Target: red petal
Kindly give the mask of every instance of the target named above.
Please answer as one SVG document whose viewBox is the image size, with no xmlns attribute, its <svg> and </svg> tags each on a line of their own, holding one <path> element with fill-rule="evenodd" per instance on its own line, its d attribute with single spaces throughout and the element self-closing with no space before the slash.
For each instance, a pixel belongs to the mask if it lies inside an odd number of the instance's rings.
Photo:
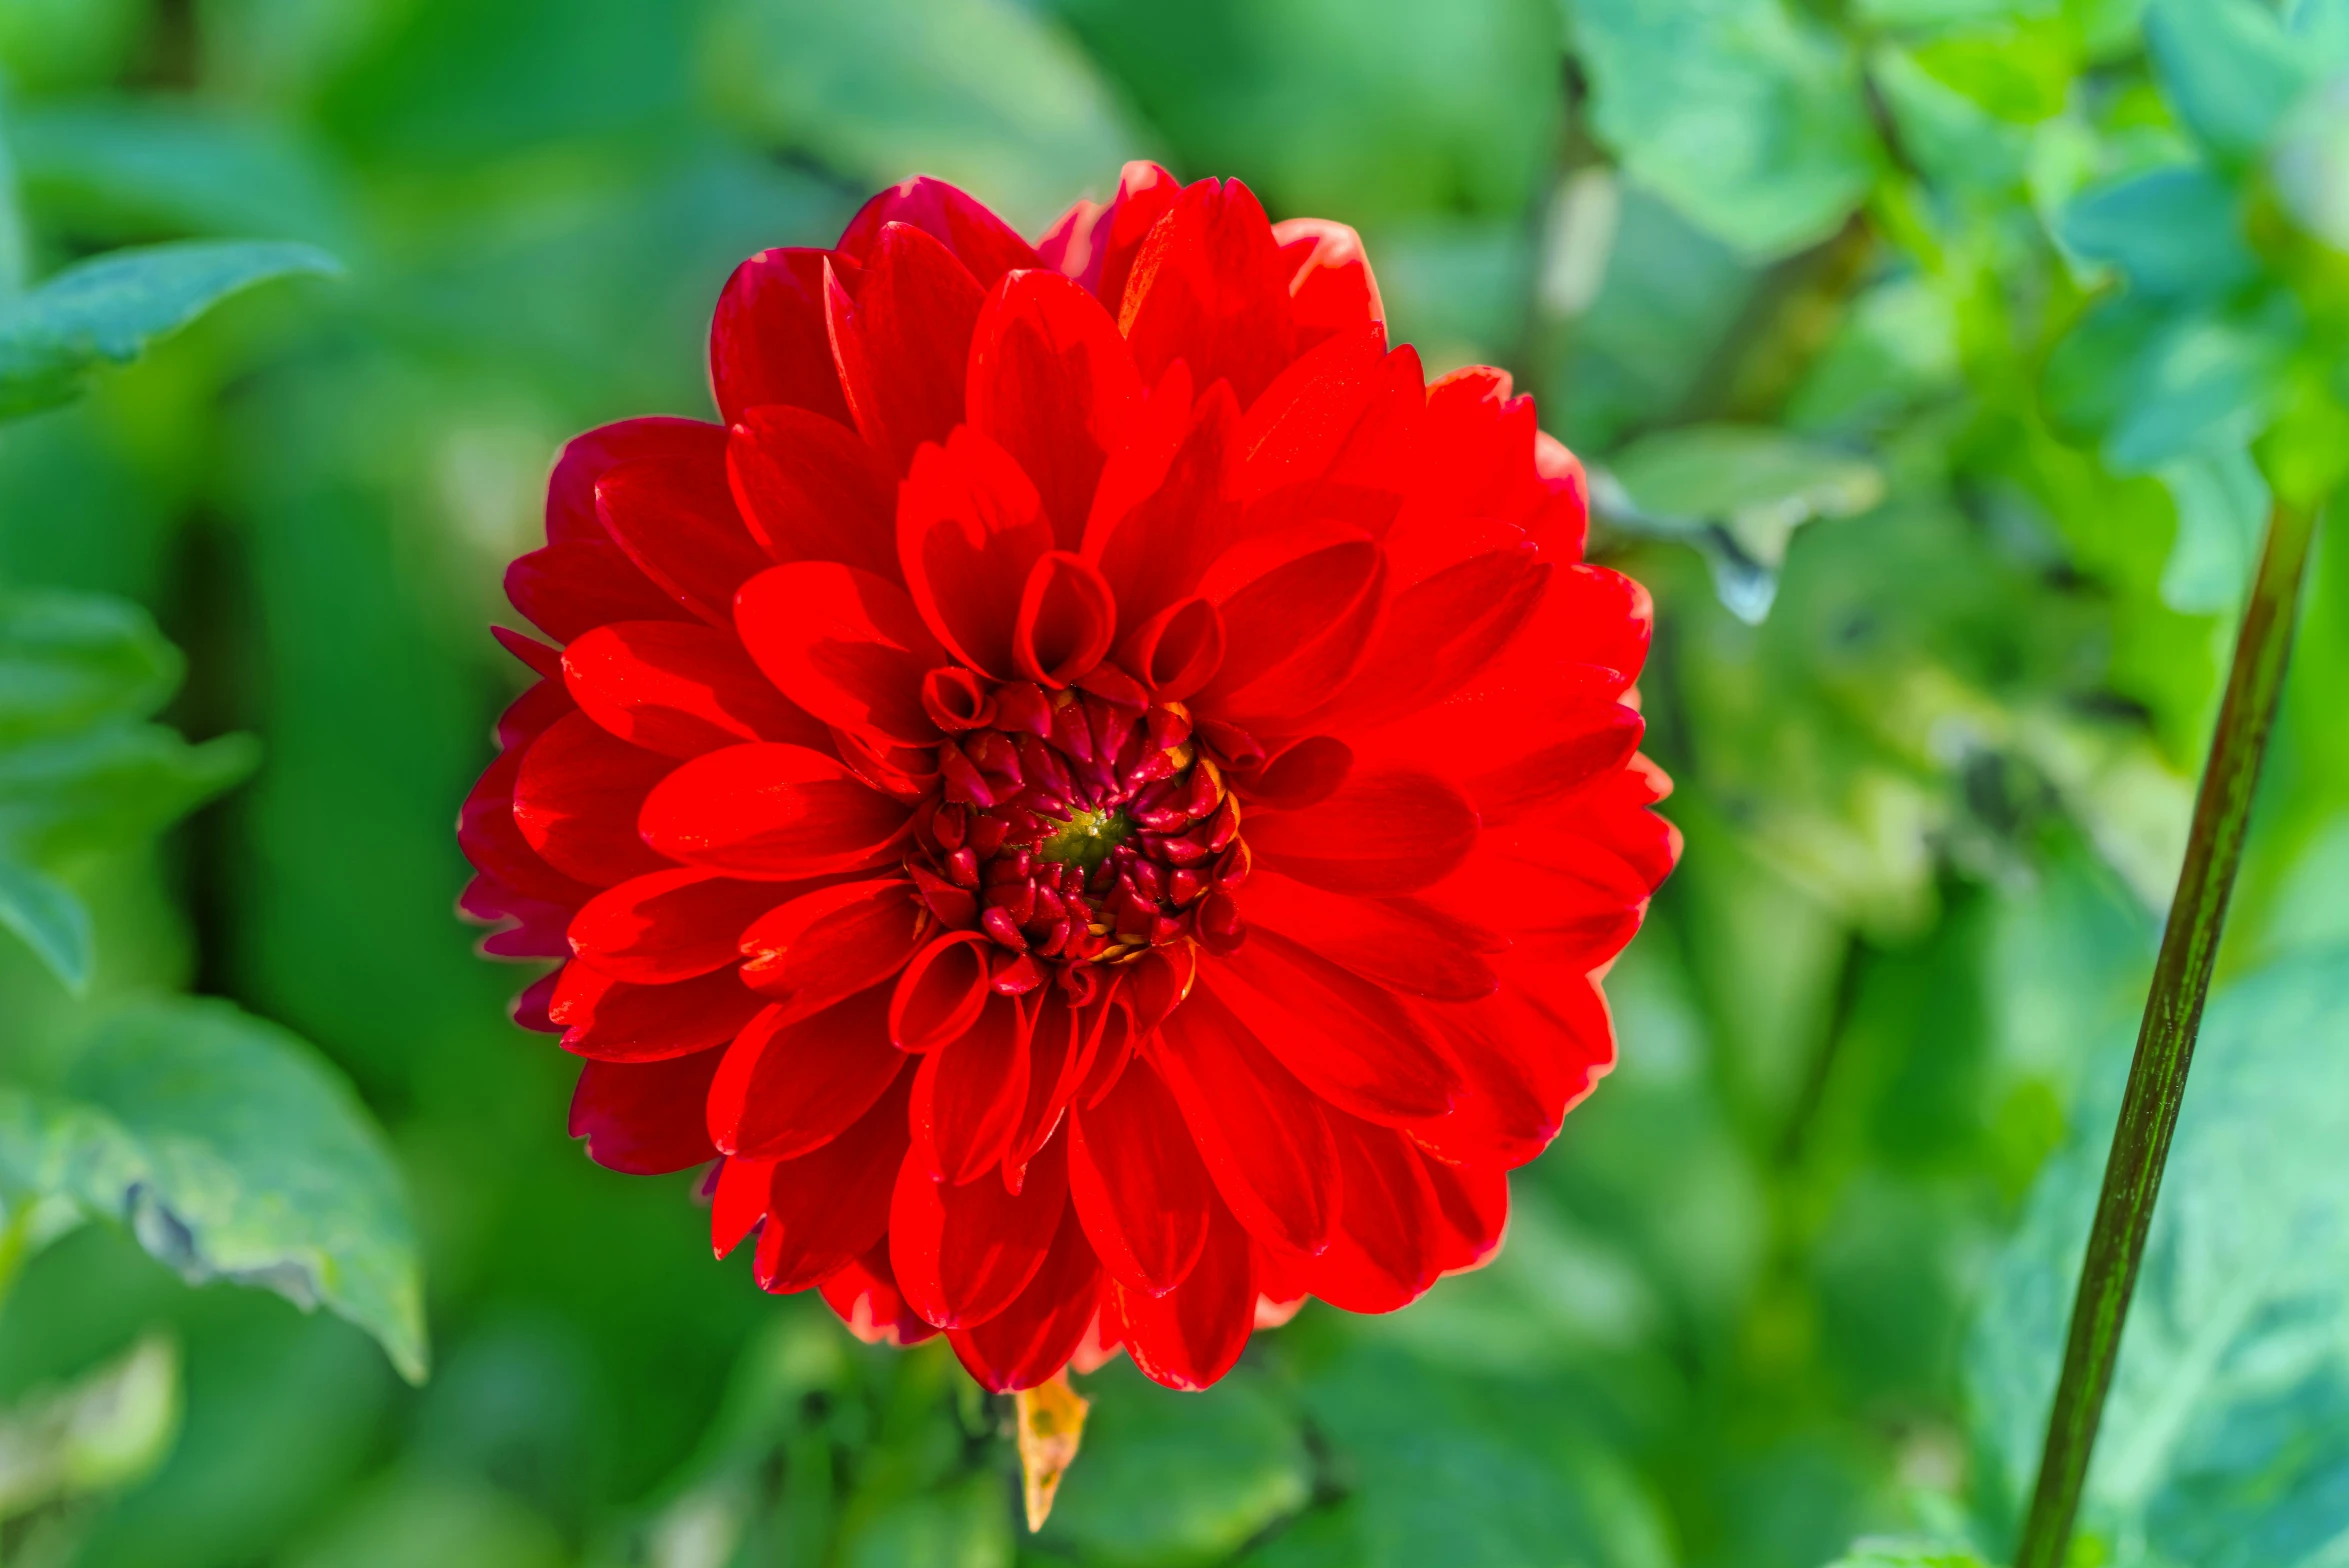
<svg viewBox="0 0 2349 1568">
<path fill-rule="evenodd" d="M 938 1331 L 918 1317 L 907 1304 L 896 1283 L 890 1262 L 887 1238 L 857 1260 L 824 1279 L 820 1289 L 826 1303 L 857 1338 L 867 1343 L 909 1347 L 935 1336 Z"/>
<path fill-rule="evenodd" d="M 965 664 L 999 679 L 1016 679 L 1012 638 L 1030 573 L 1055 543 L 1051 526 L 1042 513 L 1035 488 L 1003 448 L 968 428 L 956 430 L 943 448 L 924 449 L 900 491 L 897 526 L 899 556 L 910 595 L 932 633 Z"/>
<path fill-rule="evenodd" d="M 490 629 L 494 640 L 541 679 L 559 679 L 561 671 L 561 650 L 538 641 L 522 633 L 494 624 Z"/>
<path fill-rule="evenodd" d="M 1310 1254 L 1325 1246 L 1338 1209 L 1337 1162 L 1320 1104 L 1219 999 L 1200 986 L 1167 1018 L 1147 1055 L 1170 1089 L 1221 1196 L 1250 1233 L 1287 1251 Z"/>
<path fill-rule="evenodd" d="M 1377 545 L 1350 529 L 1310 525 L 1250 541 L 1227 553 L 1201 584 L 1202 592 L 1217 603 L 1226 628 L 1226 652 L 1218 673 L 1200 695 L 1200 705 L 1232 722 L 1246 724 L 1249 716 L 1299 714 L 1324 700 L 1354 672 L 1368 645 L 1383 600 L 1384 564 Z"/>
<path fill-rule="evenodd" d="M 1122 300 L 1120 323 L 1145 381 L 1154 381 L 1175 358 L 1185 359 L 1200 386 L 1227 378 L 1244 408 L 1295 355 L 1288 276 L 1261 205 L 1242 182 L 1203 180 L 1185 189 L 1167 220 L 1154 227 L 1134 263 Z"/>
<path fill-rule="evenodd" d="M 1034 1278 L 1007 1308 L 975 1327 L 951 1332 L 950 1341 L 966 1369 L 982 1386 L 996 1393 L 1035 1387 L 1059 1373 L 1079 1347 L 1100 1306 L 1101 1269 L 1072 1210 L 1064 1212 L 1050 1250 Z"/>
<path fill-rule="evenodd" d="M 889 1020 L 891 1040 L 904 1052 L 927 1052 L 956 1040 L 977 1021 L 990 996 L 988 956 L 993 944 L 980 933 L 966 931 L 940 936 L 921 949 L 906 966 L 895 985 Z"/>
<path fill-rule="evenodd" d="M 1244 516 L 1233 488 L 1236 479 L 1238 410 L 1227 386 L 1212 388 L 1193 405 L 1188 369 L 1178 361 L 1153 389 L 1126 442 L 1112 452 L 1096 492 L 1082 553 L 1096 564 L 1114 590 L 1121 614 L 1138 625 L 1196 589 L 1210 566 L 1239 538 Z"/>
<path fill-rule="evenodd" d="M 1022 593 L 1012 635 L 1012 661 L 1019 674 L 1055 690 L 1076 682 L 1096 669 L 1114 639 L 1117 611 L 1113 593 L 1097 571 L 1074 554 L 1055 550 L 1035 562 Z"/>
<path fill-rule="evenodd" d="M 1444 1235 L 1435 1190 L 1419 1151 L 1404 1134 L 1333 1111 L 1329 1120 L 1340 1158 L 1346 1202 L 1328 1249 L 1305 1266 L 1303 1277 L 1312 1294 L 1346 1311 L 1377 1314 L 1397 1309 L 1422 1295 L 1437 1276 Z"/>
<path fill-rule="evenodd" d="M 783 697 L 762 675 L 730 632 L 683 621 L 630 621 L 601 626 L 574 640 L 562 655 L 566 684 L 580 708 L 611 734 L 633 745 L 671 757 L 689 757 L 746 740 L 772 740 L 819 746 L 827 740 L 826 728 Z"/>
<path fill-rule="evenodd" d="M 1226 637 L 1220 613 L 1209 600 L 1193 596 L 1169 606 L 1127 635 L 1118 652 L 1121 665 L 1135 674 L 1161 702 L 1187 698 L 1212 681 L 1225 655 Z"/>
<path fill-rule="evenodd" d="M 550 545 L 579 541 L 609 544 L 595 501 L 595 484 L 608 472 L 621 464 L 643 460 L 692 464 L 704 463 L 723 452 L 723 429 L 703 421 L 666 416 L 625 419 L 580 434 L 565 445 L 550 476 L 545 511 L 546 537 Z"/>
<path fill-rule="evenodd" d="M 641 984 L 615 979 L 582 962 L 565 965 L 548 1010 L 550 1021 L 563 1027 L 562 1048 L 584 1057 L 615 1062 L 654 1061 L 704 1051 L 734 1038 L 764 1004 L 728 970 L 666 984 Z"/>
<path fill-rule="evenodd" d="M 1459 1082 L 1433 1035 L 1389 991 L 1273 931 L 1253 928 L 1246 942 L 1211 965 L 1203 981 L 1315 1095 L 1353 1113 L 1391 1126 L 1442 1114 L 1451 1106 Z"/>
<path fill-rule="evenodd" d="M 847 1266 L 884 1239 L 896 1173 L 908 1146 L 907 1103 L 911 1074 L 901 1074 L 855 1123 L 821 1146 L 799 1157 L 773 1163 L 764 1195 L 767 1219 L 754 1264 L 755 1277 L 763 1289 L 782 1294 L 802 1290 Z"/>
<path fill-rule="evenodd" d="M 1335 794 L 1305 812 L 1263 812 L 1249 818 L 1246 837 L 1253 855 L 1266 867 L 1328 891 L 1364 895 L 1385 895 L 1411 891 L 1439 881 L 1461 865 L 1478 841 L 1479 819 L 1457 788 L 1431 774 L 1404 768 L 1357 770 Z"/>
<path fill-rule="evenodd" d="M 674 765 L 671 760 L 618 741 L 585 714 L 575 712 L 556 722 L 525 751 L 514 787 L 514 818 L 533 849 L 560 872 L 597 887 L 607 887 L 670 864 L 637 834 L 638 808 Z"/>
<path fill-rule="evenodd" d="M 1507 984 L 1494 997 L 1474 1005 L 1430 1008 L 1426 1016 L 1444 1036 L 1467 1089 L 1450 1115 L 1414 1126 L 1413 1135 L 1443 1159 L 1517 1167 L 1547 1148 L 1569 1107 L 1583 1097 L 1614 1060 L 1613 1033 L 1598 986 L 1584 975 L 1560 976 L 1543 987 L 1544 1000 L 1537 1001 L 1520 985 Z"/>
<path fill-rule="evenodd" d="M 1261 869 L 1248 883 L 1240 899 L 1250 928 L 1278 933 L 1393 991 L 1444 1002 L 1469 1002 L 1493 994 L 1500 980 L 1454 925 L 1408 899 L 1376 900 L 1330 893 Z"/>
<path fill-rule="evenodd" d="M 1355 759 L 1351 748 L 1331 735 L 1310 736 L 1284 750 L 1251 779 L 1242 780 L 1242 797 L 1251 805 L 1276 810 L 1300 810 L 1324 801 L 1341 787 L 1352 770 Z"/>
<path fill-rule="evenodd" d="M 1055 1139 L 1040 1152 L 1019 1195 L 1011 1194 L 999 1180 L 980 1180 L 961 1186 L 933 1180 L 919 1151 L 910 1151 L 899 1172 L 890 1215 L 890 1259 L 907 1300 L 924 1319 L 943 1328 L 969 1327 L 993 1317 L 1015 1300 L 1041 1267 L 1058 1230 L 1066 1200 L 1066 1164 L 1063 1141 Z"/>
<path fill-rule="evenodd" d="M 771 563 L 744 526 L 734 503 L 721 448 L 715 457 L 692 463 L 641 461 L 620 465 L 601 477 L 595 491 L 606 531 L 643 573 L 696 615 L 716 626 L 731 626 L 734 594 L 744 581 Z"/>
<path fill-rule="evenodd" d="M 792 893 L 790 887 L 767 882 L 733 880 L 691 867 L 656 872 L 621 883 L 589 901 L 569 922 L 570 948 L 607 976 L 642 984 L 659 985 L 715 971 L 738 960 L 738 935 L 764 912 Z"/>
<path fill-rule="evenodd" d="M 493 760 L 467 796 L 459 815 L 459 843 L 474 868 L 527 897 L 567 909 L 575 908 L 593 896 L 596 889 L 550 866 L 526 840 L 513 812 L 514 791 L 525 753 L 521 750 L 508 750 Z"/>
<path fill-rule="evenodd" d="M 1425 396 L 1415 353 L 1406 349 L 1388 353 L 1380 327 L 1358 324 L 1290 363 L 1247 411 L 1238 440 L 1244 459 L 1239 491 L 1246 501 L 1274 515 L 1351 515 L 1378 534 L 1391 524 L 1418 472 L 1416 457 Z"/>
<path fill-rule="evenodd" d="M 1447 1274 L 1479 1268 L 1497 1254 L 1504 1235 L 1509 1204 L 1509 1188 L 1506 1170 L 1498 1165 L 1452 1165 L 1437 1159 L 1422 1159 L 1435 1194 L 1440 1222 L 1435 1263 L 1440 1272 Z"/>
<path fill-rule="evenodd" d="M 652 619 L 688 619 L 689 613 L 641 572 L 618 546 L 602 538 L 565 540 L 519 557 L 507 568 L 505 594 L 518 612 L 559 642 L 566 642 L 606 622 Z"/>
<path fill-rule="evenodd" d="M 1346 731 L 1373 728 L 1435 704 L 1469 684 L 1533 619 L 1554 570 L 1529 548 L 1520 546 L 1480 555 L 1447 568 L 1395 595 L 1376 643 L 1348 687 L 1315 722 Z"/>
<path fill-rule="evenodd" d="M 1208 1235 L 1211 1210 L 1221 1207 L 1183 1115 L 1155 1068 L 1146 1060 L 1132 1062 L 1099 1104 L 1081 1108 L 1070 1116 L 1070 1185 L 1073 1205 L 1082 1218 L 1095 1250 L 1117 1277 L 1147 1294 L 1160 1295 L 1180 1284 L 1197 1262 Z"/>
<path fill-rule="evenodd" d="M 713 1253 L 723 1260 L 763 1219 L 767 1211 L 769 1180 L 774 1162 L 725 1158 L 718 1167 L 711 1206 L 711 1230 Z"/>
<path fill-rule="evenodd" d="M 835 359 L 857 429 L 897 472 L 904 473 L 922 443 L 942 441 L 963 420 L 968 351 L 984 293 L 968 269 L 932 236 L 899 222 L 882 225 L 853 304 L 837 284 L 827 292 L 827 317 Z"/>
<path fill-rule="evenodd" d="M 908 224 L 944 244 L 967 268 L 982 288 L 991 288 L 1008 270 L 1045 265 L 1035 249 L 981 202 L 951 184 L 926 176 L 916 176 L 876 194 L 859 211 L 841 235 L 840 250 L 861 258 L 870 257 L 882 241 L 887 223 Z"/>
<path fill-rule="evenodd" d="M 765 407 L 746 410 L 730 435 L 726 459 L 733 492 L 748 531 L 775 561 L 838 561 L 894 580 L 898 573 L 894 528 L 895 478 L 868 444 L 852 430 L 799 408 Z"/>
<path fill-rule="evenodd" d="M 1030 1039 L 1027 1094 L 1005 1157 L 1005 1182 L 1016 1191 L 1023 1182 L 1026 1164 L 1056 1130 L 1090 1063 L 1085 1049 L 1088 1044 L 1097 1047 L 1105 1007 L 1099 1002 L 1082 1014 L 1069 1004 L 1065 990 L 1050 986 L 1042 991 Z"/>
<path fill-rule="evenodd" d="M 1202 1390 L 1217 1381 L 1234 1365 L 1254 1325 L 1257 1292 L 1249 1235 L 1222 1204 L 1215 1203 L 1208 1240 L 1194 1268 L 1175 1289 L 1156 1298 L 1113 1277 L 1108 1285 L 1125 1347 L 1139 1369 L 1157 1383 L 1180 1390 Z"/>
<path fill-rule="evenodd" d="M 924 1056 L 917 1073 L 910 1112 L 914 1151 L 934 1177 L 959 1185 L 993 1173 L 1006 1156 L 1027 1098 L 1032 1017 L 1014 999 L 999 996 L 988 1001 L 973 1024 L 958 1038 Z"/>
<path fill-rule="evenodd" d="M 907 807 L 867 788 L 831 757 L 801 746 L 755 743 L 714 751 L 680 765 L 644 800 L 640 820 L 645 842 L 680 861 L 756 878 L 802 878 L 867 868 L 889 859 L 911 819 Z"/>
<path fill-rule="evenodd" d="M 709 1125 L 718 1147 L 730 1155 L 766 1159 L 793 1159 L 825 1144 L 857 1122 L 898 1076 L 906 1059 L 890 1047 L 886 1033 L 886 988 L 874 988 L 809 1018 L 785 1023 L 781 1008 L 766 1007 L 740 1033 L 728 1049 L 709 1096 Z"/>
<path fill-rule="evenodd" d="M 1079 282 L 1115 312 L 1123 297 L 1133 262 L 1152 227 L 1179 199 L 1182 187 L 1161 165 L 1138 159 L 1123 166 L 1118 190 L 1107 205 L 1080 200 L 1048 233 L 1038 249 L 1046 265 Z"/>
<path fill-rule="evenodd" d="M 967 393 L 968 423 L 1003 447 L 1034 482 L 1061 549 L 1077 550 L 1108 451 L 1116 444 L 1142 395 L 1142 383 L 1114 320 L 1082 286 L 1051 273 L 1035 270 L 1010 276 L 988 296 L 972 340 Z"/>
<path fill-rule="evenodd" d="M 608 1169 L 636 1175 L 658 1175 L 687 1169 L 718 1157 L 706 1128 L 705 1101 L 723 1052 L 712 1050 L 688 1056 L 647 1063 L 586 1062 L 577 1084 L 568 1115 L 569 1136 L 586 1139 L 589 1158 Z"/>
<path fill-rule="evenodd" d="M 856 264 L 844 255 L 817 249 L 789 247 L 764 250 L 741 263 L 726 283 L 716 308 L 710 338 L 710 374 L 714 397 L 724 422 L 734 424 L 750 409 L 763 405 L 789 405 L 846 425 L 850 417 L 832 360 L 823 309 L 825 262 L 852 272 Z"/>
<path fill-rule="evenodd" d="M 789 1018 L 804 1017 L 893 976 L 915 953 L 927 916 L 913 883 L 902 877 L 837 884 L 811 890 L 773 907 L 741 933 L 738 951 L 749 959 L 742 967 L 743 980 L 764 995 L 782 1002 Z"/>
<path fill-rule="evenodd" d="M 1302 352 L 1325 338 L 1369 323 L 1384 326 L 1383 304 L 1359 236 L 1350 226 L 1324 219 L 1292 218 L 1273 225 L 1272 232 L 1284 262 L 1294 267 L 1290 285 L 1298 348 Z"/>
<path fill-rule="evenodd" d="M 858 568 L 830 562 L 803 562 L 770 568 L 743 586 L 736 606 L 743 641 L 762 672 L 800 707 L 831 725 L 905 745 L 933 744 L 941 733 L 920 702 L 925 672 L 946 662 L 947 655 L 930 634 L 905 591 L 889 580 Z"/>
</svg>

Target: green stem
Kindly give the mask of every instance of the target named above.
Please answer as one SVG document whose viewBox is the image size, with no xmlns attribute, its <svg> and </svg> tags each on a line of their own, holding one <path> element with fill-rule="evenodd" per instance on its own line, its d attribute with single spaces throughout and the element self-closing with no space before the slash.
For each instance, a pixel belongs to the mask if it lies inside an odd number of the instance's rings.
<svg viewBox="0 0 2349 1568">
<path fill-rule="evenodd" d="M 2015 1568 L 2059 1568 L 2064 1560 L 2180 1106 L 2258 777 L 2290 653 L 2299 590 L 2314 524 L 2314 511 L 2278 503 L 2271 515 L 2257 577 L 2241 623 L 2216 731 L 2196 800 L 2188 849 L 2166 926 L 2086 1251 L 2036 1486 Z"/>
</svg>

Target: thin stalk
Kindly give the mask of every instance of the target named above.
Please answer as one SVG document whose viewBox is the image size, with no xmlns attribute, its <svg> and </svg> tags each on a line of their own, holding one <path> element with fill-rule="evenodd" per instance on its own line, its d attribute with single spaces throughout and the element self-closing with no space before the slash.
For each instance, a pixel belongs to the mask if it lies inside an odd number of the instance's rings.
<svg viewBox="0 0 2349 1568">
<path fill-rule="evenodd" d="M 2314 524 L 2314 511 L 2278 503 L 2271 515 L 2258 572 L 2239 631 L 2221 711 L 2196 800 L 2187 853 L 2166 926 L 2086 1251 L 2033 1499 L 2015 1568 L 2058 1568 L 2064 1562 L 2188 1074 L 2264 753 L 2289 659 L 2300 586 Z"/>
</svg>

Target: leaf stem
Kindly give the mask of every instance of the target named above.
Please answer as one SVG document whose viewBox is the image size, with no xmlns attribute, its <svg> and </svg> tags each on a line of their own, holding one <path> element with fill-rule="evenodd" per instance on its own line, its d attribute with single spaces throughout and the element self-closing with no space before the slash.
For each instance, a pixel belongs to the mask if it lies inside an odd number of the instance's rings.
<svg viewBox="0 0 2349 1568">
<path fill-rule="evenodd" d="M 2271 513 L 2258 573 L 2241 623 L 2219 718 L 2197 796 L 2187 852 L 2167 922 L 2084 1259 L 2035 1490 L 2015 1568 L 2059 1568 L 2065 1559 L 2181 1102 L 2233 884 L 2240 864 L 2250 809 L 2289 658 L 2300 587 L 2315 521 L 2314 509 L 2279 502 Z"/>
</svg>

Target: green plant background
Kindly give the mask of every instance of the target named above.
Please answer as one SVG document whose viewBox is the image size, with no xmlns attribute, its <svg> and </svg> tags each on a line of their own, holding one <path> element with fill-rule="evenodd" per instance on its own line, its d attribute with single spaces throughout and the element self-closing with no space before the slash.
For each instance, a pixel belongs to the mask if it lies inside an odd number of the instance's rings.
<svg viewBox="0 0 2349 1568">
<path fill-rule="evenodd" d="M 1385 0 L 0 0 L 0 413 L 0 502 L 0 864 L 14 927 L 71 946 L 60 896 L 88 912 L 96 961 L 78 997 L 27 944 L 0 934 L 0 1203 L 38 1247 L 0 1308 L 0 1550 L 10 1562 L 113 1565 L 1328 1565 L 1777 1568 L 1996 1560 L 2027 1490 L 2081 1235 L 2274 465 L 2305 410 L 2337 408 L 2349 269 L 2349 5 L 2296 0 Z M 770 1299 L 709 1253 L 688 1183 L 600 1172 L 563 1135 L 572 1063 L 503 1016 L 523 973 L 472 955 L 450 822 L 518 674 L 484 634 L 562 438 L 627 413 L 707 413 L 702 333 L 726 271 L 755 247 L 828 241 L 867 190 L 918 170 L 963 182 L 1032 232 L 1135 155 L 1248 179 L 1274 212 L 1342 218 L 1364 231 L 1394 325 L 1435 367 L 1499 362 L 1601 474 L 1595 550 L 1654 589 L 1659 633 L 1642 696 L 1688 854 L 1611 983 L 1623 1061 L 1545 1157 L 1518 1174 L 1505 1256 L 1391 1320 L 1310 1308 L 1203 1398 L 1153 1390 L 1121 1362 L 1086 1381 L 1095 1419 L 1049 1528 L 1024 1536 L 1004 1418 L 944 1354 L 858 1347 L 810 1298 Z M 2197 1077 L 2089 1501 L 2087 1562 L 2319 1568 L 2349 1527 L 2349 555 L 2324 536 Z M 32 284 L 117 246 L 230 239 L 258 286 L 139 353 L 213 294 L 144 293 L 77 339 Z M 46 839 L 31 755 L 72 723 L 169 762 L 97 828 Z M 257 1076 L 216 1114 L 168 1092 L 183 1058 Z M 281 1214 L 259 1199 L 304 1180 L 333 1191 Z M 157 1192 L 184 1245 L 139 1222 Z"/>
</svg>

